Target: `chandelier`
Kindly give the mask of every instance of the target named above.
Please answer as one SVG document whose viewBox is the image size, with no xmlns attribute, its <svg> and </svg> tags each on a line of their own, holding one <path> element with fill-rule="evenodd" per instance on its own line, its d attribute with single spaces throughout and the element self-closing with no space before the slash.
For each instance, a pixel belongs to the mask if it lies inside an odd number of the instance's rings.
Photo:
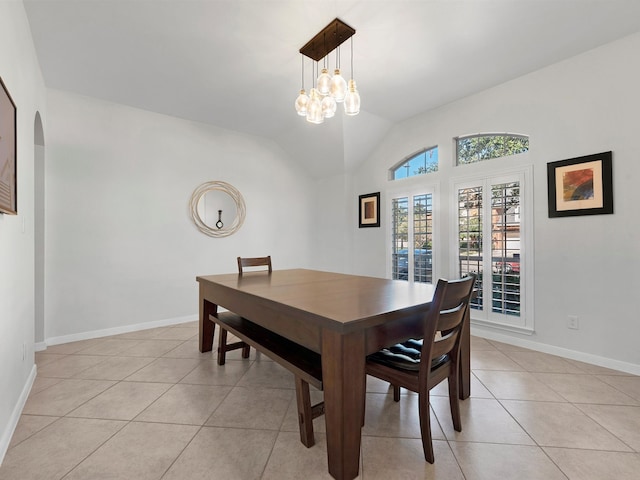
<svg viewBox="0 0 640 480">
<path fill-rule="evenodd" d="M 353 75 L 353 35 L 357 32 L 353 28 L 336 18 L 301 48 L 302 60 L 302 85 L 300 93 L 295 102 L 295 108 L 299 116 L 305 116 L 308 122 L 316 124 L 322 124 L 325 118 L 330 118 L 335 115 L 338 103 L 343 103 L 345 114 L 350 116 L 357 115 L 360 110 L 360 98 Z M 351 79 L 347 82 L 340 72 L 340 47 L 347 39 L 351 39 Z M 304 86 L 304 68 L 305 56 L 313 60 L 312 69 L 312 75 L 315 82 L 307 96 Z M 329 74 L 328 64 L 329 54 L 335 50 L 335 67 L 333 75 Z M 319 60 L 323 60 L 323 67 L 316 78 Z"/>
</svg>

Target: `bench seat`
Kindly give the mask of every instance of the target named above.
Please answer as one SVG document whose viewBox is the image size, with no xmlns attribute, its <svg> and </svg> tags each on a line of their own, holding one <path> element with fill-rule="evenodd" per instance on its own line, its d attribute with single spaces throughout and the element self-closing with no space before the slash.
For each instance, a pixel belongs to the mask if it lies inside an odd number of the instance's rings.
<svg viewBox="0 0 640 480">
<path fill-rule="evenodd" d="M 322 391 L 322 376 L 321 355 L 240 316 L 232 312 L 222 312 L 211 319 L 246 343 L 252 346 L 293 373 L 318 389 Z"/>
<path fill-rule="evenodd" d="M 294 374 L 298 409 L 298 419 L 301 442 L 309 448 L 315 444 L 312 419 L 324 414 L 324 401 L 312 406 L 310 400 L 309 385 L 312 385 L 319 390 L 323 390 L 321 355 L 301 345 L 271 331 L 232 312 L 222 312 L 210 317 L 212 321 L 238 338 L 243 342 L 253 347 Z"/>
</svg>

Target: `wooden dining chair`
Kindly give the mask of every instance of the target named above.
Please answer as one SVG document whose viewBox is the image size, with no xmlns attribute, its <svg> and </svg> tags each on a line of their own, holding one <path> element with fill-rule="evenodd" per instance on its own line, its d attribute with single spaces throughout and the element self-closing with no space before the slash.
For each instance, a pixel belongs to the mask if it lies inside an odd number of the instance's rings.
<svg viewBox="0 0 640 480">
<path fill-rule="evenodd" d="M 272 264 L 270 255 L 265 257 L 237 257 L 238 269 L 240 275 L 242 275 L 245 268 L 250 267 L 267 267 L 268 272 L 272 274 Z"/>
<path fill-rule="evenodd" d="M 448 378 L 450 408 L 455 431 L 461 431 L 461 424 L 458 393 L 460 376 L 459 360 L 462 332 L 476 277 L 475 273 L 461 279 L 453 281 L 439 279 L 431 306 L 424 320 L 424 334 L 422 339 L 412 339 L 381 350 L 367 357 L 366 370 L 367 374 L 389 382 L 393 387 L 394 401 L 400 401 L 400 388 L 405 388 L 419 394 L 419 419 L 425 460 L 430 463 L 435 462 L 431 435 L 429 393 L 431 388 Z"/>
<path fill-rule="evenodd" d="M 217 361 L 218 365 L 224 365 L 226 361 L 226 352 L 242 348 L 242 358 L 249 358 L 250 352 L 250 347 L 247 343 L 240 341 L 229 343 L 227 343 L 227 330 L 221 327 L 220 330 Z M 237 257 L 238 272 L 241 276 L 246 267 L 267 267 L 262 270 L 272 274 L 272 265 L 270 256 L 264 257 Z"/>
</svg>

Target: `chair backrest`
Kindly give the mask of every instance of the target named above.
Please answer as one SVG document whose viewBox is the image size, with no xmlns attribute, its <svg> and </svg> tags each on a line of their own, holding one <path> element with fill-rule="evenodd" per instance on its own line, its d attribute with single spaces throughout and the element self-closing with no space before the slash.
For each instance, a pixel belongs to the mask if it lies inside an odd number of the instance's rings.
<svg viewBox="0 0 640 480">
<path fill-rule="evenodd" d="M 425 325 L 422 350 L 421 354 L 420 377 L 424 376 L 425 382 L 433 362 L 434 366 L 446 354 L 457 364 L 459 352 L 461 333 L 473 291 L 476 278 L 475 273 L 458 280 L 448 281 L 440 279 L 437 284 L 431 308 L 425 320 Z"/>
<path fill-rule="evenodd" d="M 265 257 L 247 257 L 243 258 L 241 257 L 237 257 L 238 268 L 239 274 L 243 274 L 243 267 L 258 267 L 263 266 L 267 267 L 268 272 L 271 273 L 272 269 L 271 256 L 267 256 Z"/>
</svg>

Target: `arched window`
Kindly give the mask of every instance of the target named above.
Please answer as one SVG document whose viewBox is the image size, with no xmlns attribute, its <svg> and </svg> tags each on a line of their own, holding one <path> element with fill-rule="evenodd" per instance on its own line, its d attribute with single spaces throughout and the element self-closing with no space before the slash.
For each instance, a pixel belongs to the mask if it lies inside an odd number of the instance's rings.
<svg viewBox="0 0 640 480">
<path fill-rule="evenodd" d="M 438 171 L 438 147 L 436 146 L 421 151 L 406 158 L 391 168 L 390 173 L 390 179 L 395 180 Z"/>
<path fill-rule="evenodd" d="M 529 151 L 529 137 L 525 135 L 504 133 L 496 134 L 479 134 L 457 137 L 456 139 L 456 164 L 461 165 L 523 153 Z"/>
</svg>

